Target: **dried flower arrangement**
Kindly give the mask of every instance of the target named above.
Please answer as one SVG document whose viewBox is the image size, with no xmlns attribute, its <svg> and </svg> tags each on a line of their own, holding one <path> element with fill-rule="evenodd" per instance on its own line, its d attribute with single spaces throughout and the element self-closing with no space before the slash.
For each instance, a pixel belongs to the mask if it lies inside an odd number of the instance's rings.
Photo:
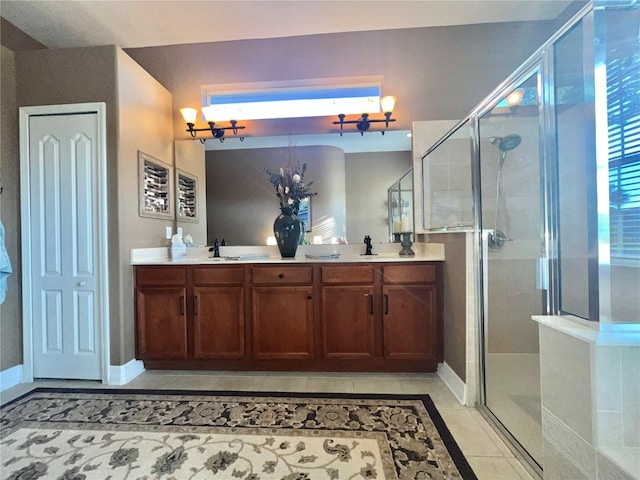
<svg viewBox="0 0 640 480">
<path fill-rule="evenodd" d="M 294 214 L 298 213 L 301 201 L 317 194 L 310 192 L 309 188 L 314 182 L 305 183 L 304 179 L 304 175 L 306 171 L 306 163 L 301 164 L 298 162 L 285 167 L 281 167 L 278 173 L 274 173 L 267 169 L 264 169 L 268 175 L 270 181 L 276 190 L 276 195 L 279 200 L 280 208 L 291 207 Z"/>
</svg>

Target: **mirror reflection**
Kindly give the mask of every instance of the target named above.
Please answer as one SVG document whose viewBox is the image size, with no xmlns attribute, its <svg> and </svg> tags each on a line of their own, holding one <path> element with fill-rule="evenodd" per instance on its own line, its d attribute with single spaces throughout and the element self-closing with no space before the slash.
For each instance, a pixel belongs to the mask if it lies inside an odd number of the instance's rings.
<svg viewBox="0 0 640 480">
<path fill-rule="evenodd" d="M 211 245 L 217 239 L 231 245 L 266 245 L 268 237 L 273 236 L 273 222 L 280 212 L 277 198 L 265 170 L 277 171 L 291 162 L 306 163 L 305 182 L 313 182 L 311 189 L 316 194 L 310 205 L 311 224 L 305 234 L 305 243 L 330 243 L 344 240 L 349 243 L 362 243 L 365 236 L 369 235 L 374 243 L 386 243 L 390 241 L 388 191 L 412 166 L 411 141 L 404 132 L 393 132 L 400 142 L 389 136 L 385 145 L 380 142 L 381 135 L 367 135 L 362 138 L 362 144 L 374 148 L 379 144 L 384 148 L 398 148 L 398 151 L 363 152 L 350 145 L 307 144 L 303 138 L 293 137 L 278 140 L 282 146 L 262 143 L 254 149 L 249 141 L 243 143 L 227 141 L 223 144 L 205 147 L 216 150 L 206 150 L 200 143 L 189 140 L 176 141 L 176 168 L 203 179 L 198 193 L 200 210 L 198 223 L 177 221 L 185 235 L 190 234 L 196 244 Z"/>
</svg>

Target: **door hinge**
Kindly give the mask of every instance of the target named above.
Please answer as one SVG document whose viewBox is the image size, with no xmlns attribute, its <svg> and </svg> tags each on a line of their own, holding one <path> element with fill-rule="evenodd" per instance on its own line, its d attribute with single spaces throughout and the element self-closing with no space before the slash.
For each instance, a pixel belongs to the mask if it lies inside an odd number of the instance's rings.
<svg viewBox="0 0 640 480">
<path fill-rule="evenodd" d="M 536 272 L 536 288 L 540 290 L 548 290 L 549 286 L 549 259 L 545 257 L 541 257 L 537 259 Z"/>
</svg>

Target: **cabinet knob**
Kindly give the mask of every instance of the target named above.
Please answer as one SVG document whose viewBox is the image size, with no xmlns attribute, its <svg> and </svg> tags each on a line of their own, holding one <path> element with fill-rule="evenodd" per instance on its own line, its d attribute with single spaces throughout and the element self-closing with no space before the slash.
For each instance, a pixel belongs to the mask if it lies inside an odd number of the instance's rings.
<svg viewBox="0 0 640 480">
<path fill-rule="evenodd" d="M 278 278 L 282 279 L 283 277 L 284 279 L 284 274 L 282 273 L 281 272 L 278 276 Z"/>
</svg>

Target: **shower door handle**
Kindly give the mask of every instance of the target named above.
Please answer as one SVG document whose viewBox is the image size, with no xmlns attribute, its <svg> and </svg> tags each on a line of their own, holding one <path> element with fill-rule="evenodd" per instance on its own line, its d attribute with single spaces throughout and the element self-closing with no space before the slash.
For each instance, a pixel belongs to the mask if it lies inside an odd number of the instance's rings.
<svg viewBox="0 0 640 480">
<path fill-rule="evenodd" d="M 537 259 L 536 270 L 536 288 L 540 290 L 548 290 L 549 286 L 549 259 L 545 257 L 541 257 Z"/>
</svg>

